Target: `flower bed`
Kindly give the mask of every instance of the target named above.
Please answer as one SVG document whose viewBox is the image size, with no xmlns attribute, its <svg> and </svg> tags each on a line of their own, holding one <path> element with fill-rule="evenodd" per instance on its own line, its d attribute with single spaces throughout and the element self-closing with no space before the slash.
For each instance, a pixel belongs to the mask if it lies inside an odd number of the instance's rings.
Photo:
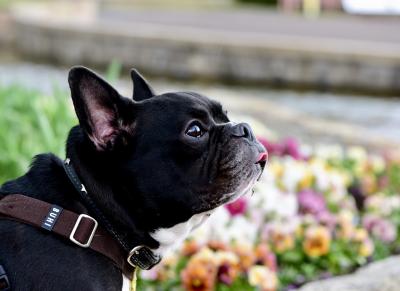
<svg viewBox="0 0 400 291">
<path fill-rule="evenodd" d="M 265 173 L 256 187 L 254 195 L 243 197 L 231 204 L 217 210 L 205 225 L 201 227 L 177 250 L 168 255 L 158 267 L 140 274 L 139 290 L 267 290 L 288 289 L 300 286 L 306 282 L 350 272 L 367 263 L 400 252 L 400 240 L 397 234 L 400 229 L 400 158 L 388 155 L 368 155 L 366 151 L 357 147 L 348 148 L 345 152 L 338 146 L 329 146 L 300 150 L 295 140 L 288 139 L 277 144 L 262 140 L 270 153 L 270 160 Z"/>
<path fill-rule="evenodd" d="M 349 272 L 370 261 L 380 259 L 400 251 L 400 241 L 397 234 L 400 230 L 400 158 L 387 155 L 380 156 L 368 155 L 362 148 L 350 148 L 344 153 L 340 147 L 332 146 L 316 148 L 312 151 L 303 147 L 302 151 L 292 138 L 279 143 L 264 142 L 270 153 L 270 161 L 264 174 L 253 195 L 244 197 L 232 204 L 218 210 L 211 216 L 209 222 L 204 225 L 186 241 L 180 249 L 170 254 L 159 266 L 148 272 L 142 272 L 138 290 L 154 289 L 161 290 L 185 289 L 190 290 L 266 290 L 285 289 L 298 286 L 308 281 Z M 50 151 L 64 157 L 64 137 L 76 121 L 66 93 L 58 89 L 50 96 L 16 85 L 4 87 L 0 86 L 0 121 L 3 126 L 0 131 L 0 184 L 25 172 L 34 154 Z"/>
</svg>

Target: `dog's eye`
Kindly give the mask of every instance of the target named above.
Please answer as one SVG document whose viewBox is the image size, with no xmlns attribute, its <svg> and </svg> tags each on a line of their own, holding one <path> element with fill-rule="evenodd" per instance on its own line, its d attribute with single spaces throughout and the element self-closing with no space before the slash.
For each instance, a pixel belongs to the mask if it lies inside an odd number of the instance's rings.
<svg viewBox="0 0 400 291">
<path fill-rule="evenodd" d="M 188 127 L 185 133 L 186 133 L 186 135 L 196 138 L 200 138 L 204 133 L 204 129 L 202 127 L 200 123 L 195 121 L 196 122 L 191 123 Z"/>
</svg>

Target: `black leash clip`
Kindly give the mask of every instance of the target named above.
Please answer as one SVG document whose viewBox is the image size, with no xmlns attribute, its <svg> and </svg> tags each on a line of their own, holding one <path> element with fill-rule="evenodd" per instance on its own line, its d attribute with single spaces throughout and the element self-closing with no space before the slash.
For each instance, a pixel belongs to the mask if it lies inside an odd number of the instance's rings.
<svg viewBox="0 0 400 291">
<path fill-rule="evenodd" d="M 0 291 L 11 291 L 11 289 L 7 275 L 1 264 L 0 266 Z"/>
</svg>

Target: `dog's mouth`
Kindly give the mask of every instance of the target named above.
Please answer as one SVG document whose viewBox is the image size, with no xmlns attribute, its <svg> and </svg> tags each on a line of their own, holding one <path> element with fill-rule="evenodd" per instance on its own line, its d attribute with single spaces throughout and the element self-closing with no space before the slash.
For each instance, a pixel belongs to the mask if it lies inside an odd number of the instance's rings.
<svg viewBox="0 0 400 291">
<path fill-rule="evenodd" d="M 206 211 L 214 209 L 225 204 L 230 203 L 242 196 L 248 193 L 252 194 L 254 185 L 259 181 L 265 168 L 268 158 L 268 153 L 263 147 L 253 146 L 249 147 L 247 145 L 227 150 L 227 158 L 225 163 L 219 165 L 217 172 L 218 172 L 219 178 L 210 190 L 209 188 L 203 196 L 202 194 L 203 200 L 201 210 Z"/>
<path fill-rule="evenodd" d="M 258 158 L 256 164 L 260 165 L 261 169 L 261 172 L 259 178 L 261 177 L 262 172 L 263 172 L 265 167 L 268 160 L 268 152 L 266 151 L 263 152 L 258 155 Z"/>
<path fill-rule="evenodd" d="M 262 151 L 264 152 L 259 153 L 258 157 L 255 163 L 257 167 L 257 169 L 255 173 L 251 178 L 249 181 L 246 181 L 241 184 L 237 189 L 237 190 L 232 193 L 227 194 L 222 197 L 220 204 L 221 205 L 233 202 L 239 198 L 251 192 L 251 195 L 254 191 L 253 188 L 257 181 L 259 181 L 265 168 L 266 164 L 268 160 L 268 152 L 266 151 Z"/>
</svg>

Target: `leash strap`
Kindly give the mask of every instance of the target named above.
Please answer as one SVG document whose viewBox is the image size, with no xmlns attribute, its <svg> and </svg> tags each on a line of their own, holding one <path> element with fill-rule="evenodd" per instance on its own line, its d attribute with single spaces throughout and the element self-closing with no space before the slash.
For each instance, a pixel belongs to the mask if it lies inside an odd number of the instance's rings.
<svg viewBox="0 0 400 291">
<path fill-rule="evenodd" d="M 100 210 L 95 203 L 88 193 L 85 187 L 81 182 L 79 178 L 74 169 L 70 163 L 70 159 L 67 158 L 63 164 L 64 169 L 67 175 L 74 187 L 80 195 L 81 198 L 84 202 L 95 215 L 98 220 L 99 218 L 101 225 L 105 226 L 105 229 L 109 231 L 121 245 L 125 250 L 127 252 L 131 251 L 130 250 L 126 243 L 125 243 L 121 237 L 113 227 L 109 221 Z"/>
<path fill-rule="evenodd" d="M 89 194 L 86 189 L 84 185 L 80 180 L 68 157 L 63 164 L 64 169 L 67 175 L 74 187 L 80 195 L 81 198 L 90 211 L 99 219 L 100 223 L 115 239 L 119 243 L 126 253 L 129 253 L 127 260 L 131 266 L 136 266 L 142 269 L 147 270 L 151 268 L 155 265 L 160 262 L 161 258 L 157 255 L 152 252 L 149 248 L 143 245 L 137 246 L 131 249 L 121 236 L 118 233 L 103 213 L 97 206 L 95 202 Z"/>
<path fill-rule="evenodd" d="M 0 291 L 11 291 L 11 287 L 6 273 L 1 264 L 0 266 Z M 134 278 L 135 278 L 136 272 L 135 270 Z"/>
<path fill-rule="evenodd" d="M 133 275 L 135 267 L 128 263 L 126 253 L 114 239 L 103 229 L 99 226 L 97 221 L 88 215 L 84 214 L 79 215 L 73 212 L 34 198 L 19 194 L 10 194 L 0 200 L 0 218 L 5 218 L 10 219 L 44 229 L 46 231 L 55 233 L 77 245 L 84 248 L 89 248 L 111 259 L 114 263 L 128 278 L 133 279 Z"/>
<path fill-rule="evenodd" d="M 130 291 L 136 291 L 137 289 L 137 271 L 138 273 L 137 267 L 134 271 L 133 276 L 133 278 L 130 283 Z"/>
</svg>

